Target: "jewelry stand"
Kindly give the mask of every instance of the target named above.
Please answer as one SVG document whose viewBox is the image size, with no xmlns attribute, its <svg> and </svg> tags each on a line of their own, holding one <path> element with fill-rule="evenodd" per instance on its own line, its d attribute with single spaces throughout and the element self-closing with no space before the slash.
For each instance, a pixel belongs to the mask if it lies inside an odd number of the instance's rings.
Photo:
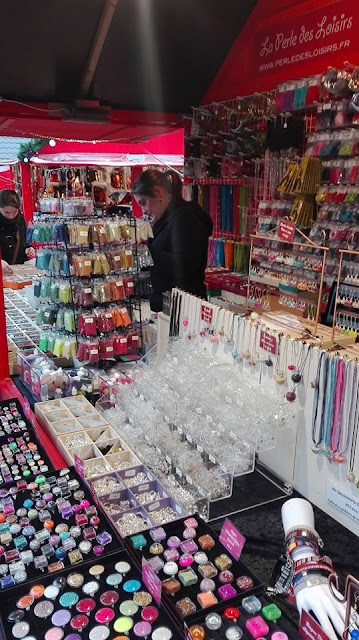
<svg viewBox="0 0 359 640">
<path fill-rule="evenodd" d="M 339 265 L 335 299 L 335 303 L 333 315 L 332 334 L 332 342 L 342 345 L 354 344 L 356 341 L 356 335 L 344 334 L 335 335 L 336 325 L 337 321 L 338 307 L 341 303 L 339 299 L 339 293 L 340 285 L 343 284 L 349 287 L 353 287 L 359 289 L 358 285 L 343 282 L 342 279 L 343 264 L 344 256 L 348 254 L 359 256 L 359 251 L 352 250 L 348 250 L 339 249 L 340 254 Z M 358 309 L 358 313 L 352 312 L 350 307 L 349 311 L 343 311 L 344 316 L 347 314 L 355 318 L 359 324 L 359 307 Z"/>
<path fill-rule="evenodd" d="M 291 246 L 311 248 L 323 252 L 320 282 L 317 296 L 311 300 L 307 299 L 311 292 L 303 291 L 303 296 L 297 293 L 292 293 L 288 292 L 288 297 L 295 297 L 299 300 L 310 301 L 314 305 L 316 300 L 316 311 L 312 333 L 316 336 L 321 310 L 321 302 L 323 290 L 324 277 L 326 262 L 328 248 L 314 243 L 299 229 L 297 227 L 296 230 L 305 240 L 305 242 L 301 242 L 285 240 L 280 237 L 271 234 L 277 232 L 274 230 L 267 233 L 269 234 L 251 234 L 248 283 L 247 302 L 247 306 L 253 310 L 258 310 L 249 304 L 249 295 L 251 284 L 255 283 L 257 287 L 260 283 L 266 288 L 268 299 L 270 295 L 268 291 L 277 289 L 276 285 L 271 285 L 264 282 L 262 283 L 255 280 L 251 274 L 253 255 L 253 245 L 256 240 L 260 240 L 283 244 Z M 296 309 L 290 308 L 295 315 L 300 315 L 295 313 Z M 271 298 L 275 300 L 277 296 L 272 295 Z M 309 319 L 308 324 L 312 324 Z M 299 313 L 302 314 L 301 310 Z"/>
</svg>

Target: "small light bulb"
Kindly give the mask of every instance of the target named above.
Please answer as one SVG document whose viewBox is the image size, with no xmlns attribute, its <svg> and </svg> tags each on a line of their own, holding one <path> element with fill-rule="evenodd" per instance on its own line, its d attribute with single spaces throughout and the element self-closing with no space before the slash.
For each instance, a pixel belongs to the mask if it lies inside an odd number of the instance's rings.
<svg viewBox="0 0 359 640">
<path fill-rule="evenodd" d="M 55 147 L 56 145 L 56 141 L 54 139 L 50 139 L 49 141 L 49 145 L 52 147 Z"/>
<path fill-rule="evenodd" d="M 25 156 L 23 161 L 26 163 L 30 162 L 29 161 L 29 158 L 26 156 Z"/>
</svg>

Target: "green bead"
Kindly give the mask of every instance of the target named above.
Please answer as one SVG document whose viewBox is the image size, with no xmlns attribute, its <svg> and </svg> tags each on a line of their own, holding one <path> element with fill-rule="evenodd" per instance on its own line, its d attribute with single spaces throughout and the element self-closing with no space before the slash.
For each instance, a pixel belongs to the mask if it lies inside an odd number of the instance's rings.
<svg viewBox="0 0 359 640">
<path fill-rule="evenodd" d="M 23 473 L 23 477 L 26 477 L 30 475 L 30 470 L 24 470 Z"/>
<path fill-rule="evenodd" d="M 135 535 L 130 538 L 134 548 L 136 549 L 140 549 L 148 544 L 145 537 L 141 534 L 138 535 Z"/>
<path fill-rule="evenodd" d="M 270 604 L 264 607 L 263 606 L 261 613 L 265 619 L 269 621 L 273 621 L 277 620 L 282 616 L 281 611 L 276 604 Z"/>
<path fill-rule="evenodd" d="M 38 484 L 42 484 L 46 482 L 46 477 L 43 475 L 39 475 L 35 480 L 36 483 Z"/>
</svg>

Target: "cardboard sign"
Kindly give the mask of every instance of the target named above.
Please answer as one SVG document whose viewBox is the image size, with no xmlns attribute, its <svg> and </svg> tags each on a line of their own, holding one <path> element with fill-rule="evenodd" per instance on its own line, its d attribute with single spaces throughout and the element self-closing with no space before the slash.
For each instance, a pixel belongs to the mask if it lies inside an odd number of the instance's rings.
<svg viewBox="0 0 359 640">
<path fill-rule="evenodd" d="M 84 463 L 83 461 L 80 457 L 75 454 L 74 457 L 74 464 L 76 472 L 80 475 L 81 478 L 84 478 Z"/>
<path fill-rule="evenodd" d="M 213 315 L 213 308 L 210 307 L 204 304 L 202 304 L 201 311 L 201 317 L 202 321 L 206 322 L 210 324 L 212 323 Z"/>
<path fill-rule="evenodd" d="M 288 242 L 292 242 L 293 241 L 296 228 L 296 225 L 292 222 L 288 220 L 281 220 L 279 224 L 278 233 L 278 237 Z"/>
<path fill-rule="evenodd" d="M 229 519 L 226 519 L 224 523 L 220 534 L 219 539 L 222 545 L 223 545 L 236 561 L 238 561 L 240 557 L 246 540 L 245 538 Z"/>
<path fill-rule="evenodd" d="M 303 610 L 301 615 L 299 631 L 300 635 L 306 640 L 329 640 L 328 637 L 324 631 L 316 621 L 307 611 Z"/>
<path fill-rule="evenodd" d="M 272 354 L 276 354 L 277 348 L 277 340 L 276 336 L 274 336 L 265 331 L 261 330 L 260 335 L 260 348 Z"/>
<path fill-rule="evenodd" d="M 152 596 L 157 604 L 160 605 L 161 601 L 161 596 L 162 584 L 160 578 L 156 574 L 151 568 L 146 559 L 142 556 L 142 580 L 148 591 Z"/>
</svg>

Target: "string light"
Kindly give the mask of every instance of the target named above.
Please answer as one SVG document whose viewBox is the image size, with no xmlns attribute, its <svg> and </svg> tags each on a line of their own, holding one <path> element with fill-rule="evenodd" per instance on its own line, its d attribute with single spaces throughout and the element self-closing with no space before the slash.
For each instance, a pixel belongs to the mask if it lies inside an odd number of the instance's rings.
<svg viewBox="0 0 359 640">
<path fill-rule="evenodd" d="M 53 139 L 50 139 L 48 144 L 50 145 L 48 146 L 55 147 L 56 145 L 56 140 L 52 138 Z"/>
</svg>

